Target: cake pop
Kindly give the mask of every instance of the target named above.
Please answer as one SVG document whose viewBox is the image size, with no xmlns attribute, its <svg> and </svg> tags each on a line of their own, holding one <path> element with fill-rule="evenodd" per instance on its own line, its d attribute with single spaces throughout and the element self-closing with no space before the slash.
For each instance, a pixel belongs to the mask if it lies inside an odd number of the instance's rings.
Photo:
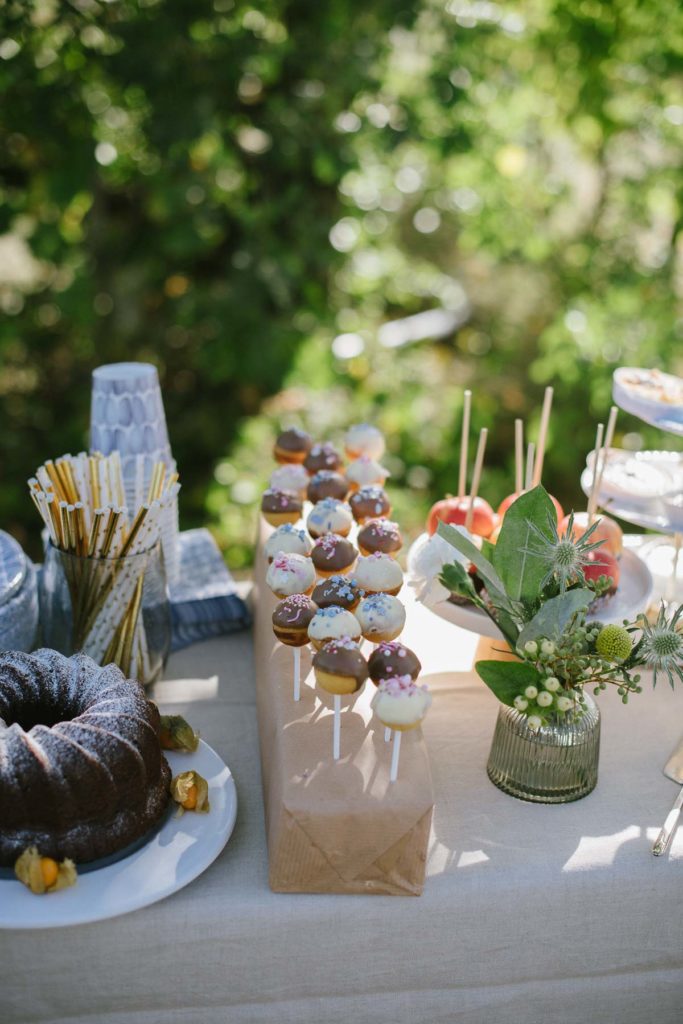
<svg viewBox="0 0 683 1024">
<path fill-rule="evenodd" d="M 295 523 L 300 519 L 302 511 L 302 503 L 293 493 L 268 488 L 263 494 L 261 504 L 261 512 L 268 523 L 274 526 L 278 526 L 287 523 Z"/>
<path fill-rule="evenodd" d="M 353 491 L 357 490 L 363 487 L 374 485 L 383 486 L 390 473 L 382 465 L 367 456 L 361 456 L 347 466 L 346 475 Z"/>
<path fill-rule="evenodd" d="M 380 459 L 385 451 L 385 442 L 382 432 L 376 427 L 367 423 L 362 423 L 350 426 L 345 436 L 345 448 L 347 455 L 351 459 L 367 456 L 373 459 Z"/>
<path fill-rule="evenodd" d="M 326 534 L 333 533 L 342 536 L 347 536 L 353 524 L 353 516 L 348 503 L 332 498 L 326 498 L 316 504 L 309 514 L 306 521 L 308 530 L 313 538 L 318 538 Z"/>
<path fill-rule="evenodd" d="M 325 534 L 316 541 L 311 552 L 311 559 L 318 576 L 322 578 L 337 575 L 342 575 L 350 571 L 354 565 L 357 557 L 357 552 L 352 543 L 345 538 L 335 534 Z"/>
<path fill-rule="evenodd" d="M 388 516 L 391 510 L 390 502 L 383 488 L 375 485 L 371 485 L 360 489 L 350 496 L 349 503 L 354 519 L 362 526 L 368 519 Z"/>
<path fill-rule="evenodd" d="M 356 643 L 350 637 L 344 637 L 328 641 L 315 653 L 312 663 L 317 685 L 326 692 L 335 695 L 348 695 L 358 692 L 368 678 L 368 666 Z"/>
<path fill-rule="evenodd" d="M 321 470 L 326 470 L 337 471 L 342 465 L 342 459 L 339 453 L 330 442 L 324 442 L 313 445 L 303 462 L 309 474 L 313 475 Z"/>
<path fill-rule="evenodd" d="M 309 478 L 308 474 L 304 467 L 299 463 L 287 463 L 281 465 L 271 473 L 269 484 L 271 489 L 291 492 L 301 499 L 306 495 Z"/>
<path fill-rule="evenodd" d="M 399 563 L 389 555 L 378 552 L 371 555 L 359 557 L 355 572 L 355 579 L 359 586 L 367 593 L 376 593 L 383 592 L 395 596 L 400 591 L 403 581 L 403 574 Z"/>
<path fill-rule="evenodd" d="M 353 613 L 337 606 L 332 606 L 318 610 L 309 624 L 308 631 L 308 638 L 318 651 L 326 641 L 346 637 L 359 642 L 361 638 L 361 630 L 358 621 Z"/>
<path fill-rule="evenodd" d="M 318 607 L 323 608 L 336 605 L 352 612 L 358 606 L 362 593 L 355 581 L 347 575 L 336 574 L 322 580 L 316 586 L 312 594 L 312 599 Z"/>
<path fill-rule="evenodd" d="M 315 504 L 326 498 L 330 498 L 343 501 L 347 496 L 349 489 L 349 483 L 343 475 L 331 470 L 320 470 L 307 480 L 307 496 L 310 501 Z"/>
<path fill-rule="evenodd" d="M 311 559 L 297 554 L 285 554 L 280 552 L 275 556 L 266 573 L 266 583 L 276 596 L 282 599 L 295 594 L 310 594 L 315 584 L 316 578 L 315 570 Z"/>
<path fill-rule="evenodd" d="M 379 552 L 395 556 L 402 546 L 402 540 L 398 524 L 387 519 L 374 519 L 366 521 L 365 525 L 358 531 L 357 542 L 361 554 L 367 555 Z"/>
<path fill-rule="evenodd" d="M 312 441 L 309 435 L 302 430 L 294 427 L 285 430 L 279 434 L 274 446 L 274 458 L 280 463 L 302 463 L 311 449 Z"/>
<path fill-rule="evenodd" d="M 272 617 L 273 630 L 276 637 L 283 644 L 294 647 L 300 647 L 308 644 L 308 627 L 317 610 L 315 603 L 307 596 L 303 594 L 295 594 L 281 600 L 274 610 Z"/>
<path fill-rule="evenodd" d="M 288 554 L 297 554 L 310 557 L 312 542 L 304 529 L 297 529 L 292 523 L 286 523 L 276 529 L 267 539 L 264 546 L 264 552 L 269 563 L 280 552 Z"/>
<path fill-rule="evenodd" d="M 409 730 L 418 726 L 424 718 L 431 703 L 431 697 L 426 686 L 417 684 L 409 675 L 396 676 L 380 681 L 376 692 L 372 699 L 371 705 L 379 720 L 387 727 L 400 732 Z"/>
<path fill-rule="evenodd" d="M 402 733 L 418 726 L 424 718 L 432 700 L 425 686 L 419 686 L 409 675 L 392 677 L 379 682 L 378 688 L 370 704 L 381 723 L 385 726 L 385 740 L 387 740 L 390 730 L 394 730 L 394 736 L 390 775 L 390 783 L 397 780 Z"/>
<path fill-rule="evenodd" d="M 419 676 L 422 666 L 414 652 L 398 641 L 380 642 L 370 656 L 368 664 L 370 678 L 376 686 L 382 680 L 397 676 L 403 677 L 408 676 L 414 680 Z"/>
<path fill-rule="evenodd" d="M 373 642 L 392 641 L 403 631 L 406 616 L 405 609 L 401 602 L 395 597 L 383 592 L 369 595 L 361 601 L 356 611 L 356 616 L 359 622 L 364 638 Z"/>
</svg>

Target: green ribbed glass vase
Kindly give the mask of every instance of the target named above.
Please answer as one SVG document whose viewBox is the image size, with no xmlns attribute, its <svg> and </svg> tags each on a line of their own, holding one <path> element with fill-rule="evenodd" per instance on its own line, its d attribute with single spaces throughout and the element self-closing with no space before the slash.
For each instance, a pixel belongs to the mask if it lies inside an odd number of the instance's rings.
<svg viewBox="0 0 683 1024">
<path fill-rule="evenodd" d="M 495 785 L 508 794 L 524 800 L 542 803 L 565 803 L 574 801 L 588 795 L 597 785 L 600 738 L 600 712 L 593 700 L 585 693 L 584 713 L 569 720 L 570 716 L 563 716 L 564 720 L 544 725 L 536 733 L 526 725 L 526 716 L 501 703 L 487 766 L 488 776 Z"/>
</svg>

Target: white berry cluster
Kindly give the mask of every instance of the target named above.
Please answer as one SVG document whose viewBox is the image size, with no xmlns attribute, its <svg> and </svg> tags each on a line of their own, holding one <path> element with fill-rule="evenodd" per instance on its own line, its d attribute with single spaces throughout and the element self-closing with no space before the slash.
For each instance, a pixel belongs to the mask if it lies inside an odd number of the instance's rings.
<svg viewBox="0 0 683 1024">
<path fill-rule="evenodd" d="M 553 674 L 549 664 L 556 654 L 556 646 L 551 640 L 527 641 L 523 650 L 530 660 L 535 660 L 542 675 L 540 686 L 528 685 L 522 694 L 515 697 L 513 703 L 516 710 L 527 716 L 527 725 L 534 731 L 538 731 L 548 720 L 551 715 L 580 711 L 584 699 L 581 694 L 573 690 L 564 689 L 559 679 Z"/>
</svg>

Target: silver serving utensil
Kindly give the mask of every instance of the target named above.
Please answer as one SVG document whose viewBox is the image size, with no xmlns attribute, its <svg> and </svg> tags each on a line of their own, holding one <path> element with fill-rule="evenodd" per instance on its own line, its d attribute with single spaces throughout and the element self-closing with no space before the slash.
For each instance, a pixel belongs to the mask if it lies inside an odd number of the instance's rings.
<svg viewBox="0 0 683 1024">
<path fill-rule="evenodd" d="M 681 740 L 664 767 L 663 772 L 667 777 L 678 783 L 680 788 L 677 797 L 653 846 L 652 853 L 656 856 L 661 856 L 668 850 L 683 806 L 683 738 Z"/>
</svg>

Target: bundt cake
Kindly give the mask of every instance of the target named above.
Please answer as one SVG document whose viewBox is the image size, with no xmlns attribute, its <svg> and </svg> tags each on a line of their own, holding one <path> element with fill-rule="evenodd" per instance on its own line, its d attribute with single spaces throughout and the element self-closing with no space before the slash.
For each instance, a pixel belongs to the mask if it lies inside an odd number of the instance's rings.
<svg viewBox="0 0 683 1024">
<path fill-rule="evenodd" d="M 60 860 L 67 857 L 77 862 L 89 861 L 117 852 L 145 834 L 161 818 L 169 797 L 170 770 L 159 745 L 159 711 L 146 698 L 141 685 L 126 678 L 114 664 L 102 668 L 82 653 L 67 658 L 53 650 L 42 649 L 32 653 L 0 652 L 0 866 L 10 866 L 27 846 L 36 845 L 42 854 Z"/>
</svg>

